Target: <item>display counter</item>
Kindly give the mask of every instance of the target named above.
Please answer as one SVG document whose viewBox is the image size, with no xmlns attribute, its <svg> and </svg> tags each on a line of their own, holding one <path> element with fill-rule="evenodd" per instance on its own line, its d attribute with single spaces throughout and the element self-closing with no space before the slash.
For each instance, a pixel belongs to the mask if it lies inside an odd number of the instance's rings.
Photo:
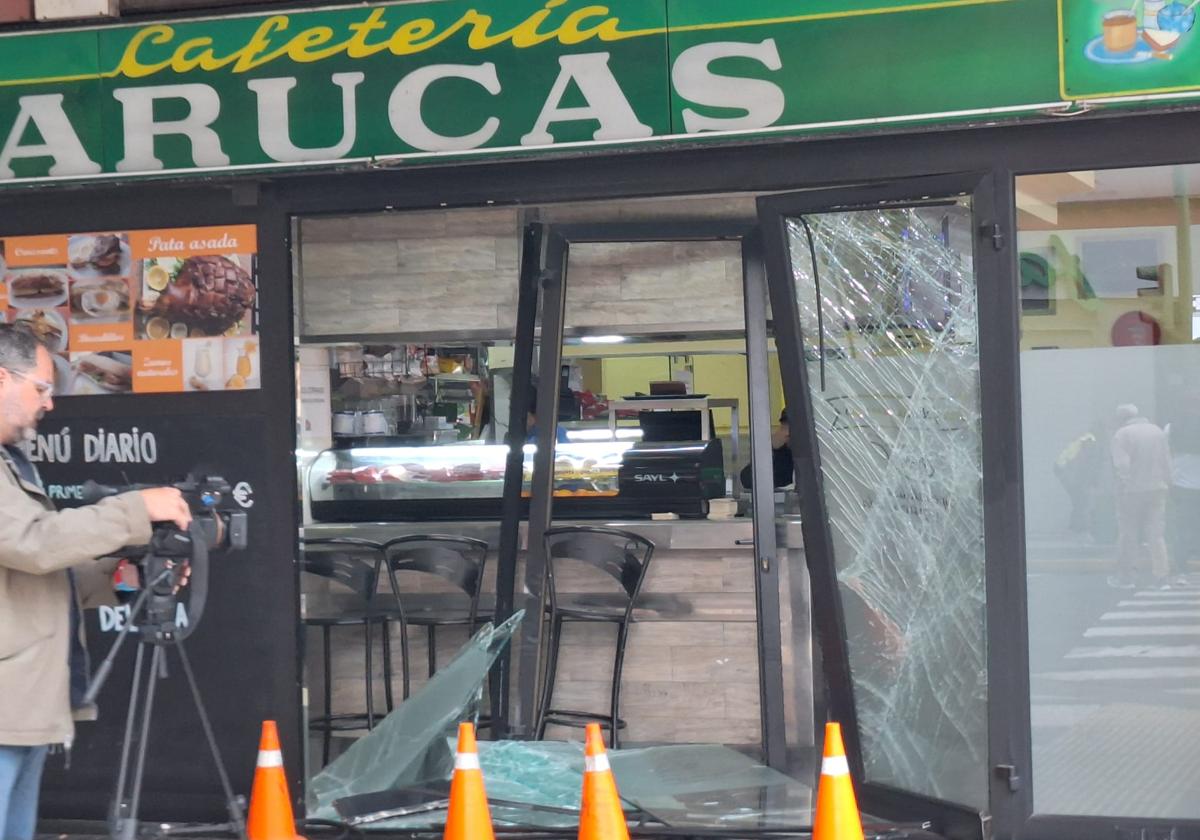
<svg viewBox="0 0 1200 840">
<path fill-rule="evenodd" d="M 343 522 L 482 519 L 500 518 L 508 446 L 468 442 L 452 445 L 415 447 L 391 446 L 332 448 L 321 452 L 308 467 L 305 481 L 314 521 Z M 647 518 L 656 513 L 699 518 L 708 512 L 708 500 L 725 495 L 725 478 L 720 440 L 698 442 L 644 443 L 621 441 L 558 444 L 555 449 L 554 490 L 556 508 L 566 516 L 591 519 L 616 517 Z M 524 455 L 524 495 L 528 495 L 536 446 L 527 444 Z"/>
<path fill-rule="evenodd" d="M 631 531 L 647 538 L 655 544 L 657 553 L 667 550 L 714 550 L 738 552 L 749 552 L 753 547 L 753 521 L 748 515 L 720 520 L 624 520 L 614 519 L 606 521 L 555 519 L 554 526 L 577 524 L 599 525 Z M 345 523 L 319 522 L 304 527 L 304 535 L 309 538 L 356 537 L 383 542 L 396 537 L 415 534 L 446 533 L 485 540 L 493 549 L 498 544 L 501 526 L 499 521 L 448 520 L 419 522 L 367 522 Z M 794 515 L 783 515 L 776 518 L 776 537 L 778 548 L 803 548 L 800 518 Z M 519 523 L 519 545 L 522 552 L 527 548 L 528 522 Z"/>
</svg>

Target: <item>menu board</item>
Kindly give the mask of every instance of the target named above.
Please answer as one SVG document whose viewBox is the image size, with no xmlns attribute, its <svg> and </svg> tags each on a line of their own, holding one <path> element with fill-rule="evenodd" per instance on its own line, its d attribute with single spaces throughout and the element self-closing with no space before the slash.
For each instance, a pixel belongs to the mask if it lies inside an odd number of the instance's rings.
<svg viewBox="0 0 1200 840">
<path fill-rule="evenodd" d="M 250 225 L 11 237 L 0 239 L 0 320 L 27 325 L 54 354 L 56 396 L 252 389 L 261 387 L 258 329 L 256 228 Z"/>
</svg>

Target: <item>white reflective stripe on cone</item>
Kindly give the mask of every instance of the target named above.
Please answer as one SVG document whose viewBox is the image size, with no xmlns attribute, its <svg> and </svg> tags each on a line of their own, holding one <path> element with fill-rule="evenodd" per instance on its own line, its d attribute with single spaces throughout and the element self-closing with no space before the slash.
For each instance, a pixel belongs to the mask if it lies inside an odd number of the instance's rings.
<svg viewBox="0 0 1200 840">
<path fill-rule="evenodd" d="M 257 762 L 257 767 L 282 767 L 283 763 L 282 754 L 280 750 L 259 751 Z"/>
<path fill-rule="evenodd" d="M 456 753 L 455 770 L 480 770 L 480 761 L 477 753 Z"/>
<path fill-rule="evenodd" d="M 585 772 L 605 772 L 610 770 L 610 763 L 606 753 L 594 756 L 585 756 Z"/>
<path fill-rule="evenodd" d="M 845 776 L 850 774 L 847 757 L 844 756 L 831 756 L 823 758 L 821 775 L 828 776 Z"/>
</svg>

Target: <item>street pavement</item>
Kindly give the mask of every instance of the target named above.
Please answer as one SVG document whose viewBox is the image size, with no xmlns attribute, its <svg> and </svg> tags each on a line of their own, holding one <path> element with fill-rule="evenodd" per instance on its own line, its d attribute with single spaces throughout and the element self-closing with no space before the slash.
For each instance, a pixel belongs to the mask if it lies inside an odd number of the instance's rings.
<svg viewBox="0 0 1200 840">
<path fill-rule="evenodd" d="M 1110 588 L 1103 570 L 1090 572 L 1031 574 L 1029 581 L 1031 708 L 1033 727 L 1035 813 L 1200 819 L 1200 675 L 1200 575 L 1190 575 L 1187 585 L 1164 591 L 1147 587 L 1128 590 Z"/>
</svg>

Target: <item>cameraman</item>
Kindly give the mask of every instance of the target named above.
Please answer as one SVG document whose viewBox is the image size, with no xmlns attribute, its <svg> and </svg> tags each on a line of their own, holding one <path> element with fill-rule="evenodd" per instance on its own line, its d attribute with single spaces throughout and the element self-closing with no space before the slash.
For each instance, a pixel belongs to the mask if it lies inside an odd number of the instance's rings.
<svg viewBox="0 0 1200 840">
<path fill-rule="evenodd" d="M 172 522 L 185 529 L 192 516 L 178 489 L 158 488 L 122 494 L 89 506 L 56 512 L 43 490 L 36 471 L 17 444 L 33 439 L 38 419 L 53 406 L 53 359 L 45 347 L 23 328 L 0 324 L 0 627 L 0 836 L 6 840 L 28 840 L 33 837 L 41 772 L 49 746 L 61 743 L 68 749 L 73 737 L 73 720 L 94 717 L 95 710 L 78 708 L 86 687 L 88 666 L 80 611 L 84 602 L 111 601 L 115 561 L 98 562 L 94 558 L 149 541 L 152 521 Z"/>
</svg>

